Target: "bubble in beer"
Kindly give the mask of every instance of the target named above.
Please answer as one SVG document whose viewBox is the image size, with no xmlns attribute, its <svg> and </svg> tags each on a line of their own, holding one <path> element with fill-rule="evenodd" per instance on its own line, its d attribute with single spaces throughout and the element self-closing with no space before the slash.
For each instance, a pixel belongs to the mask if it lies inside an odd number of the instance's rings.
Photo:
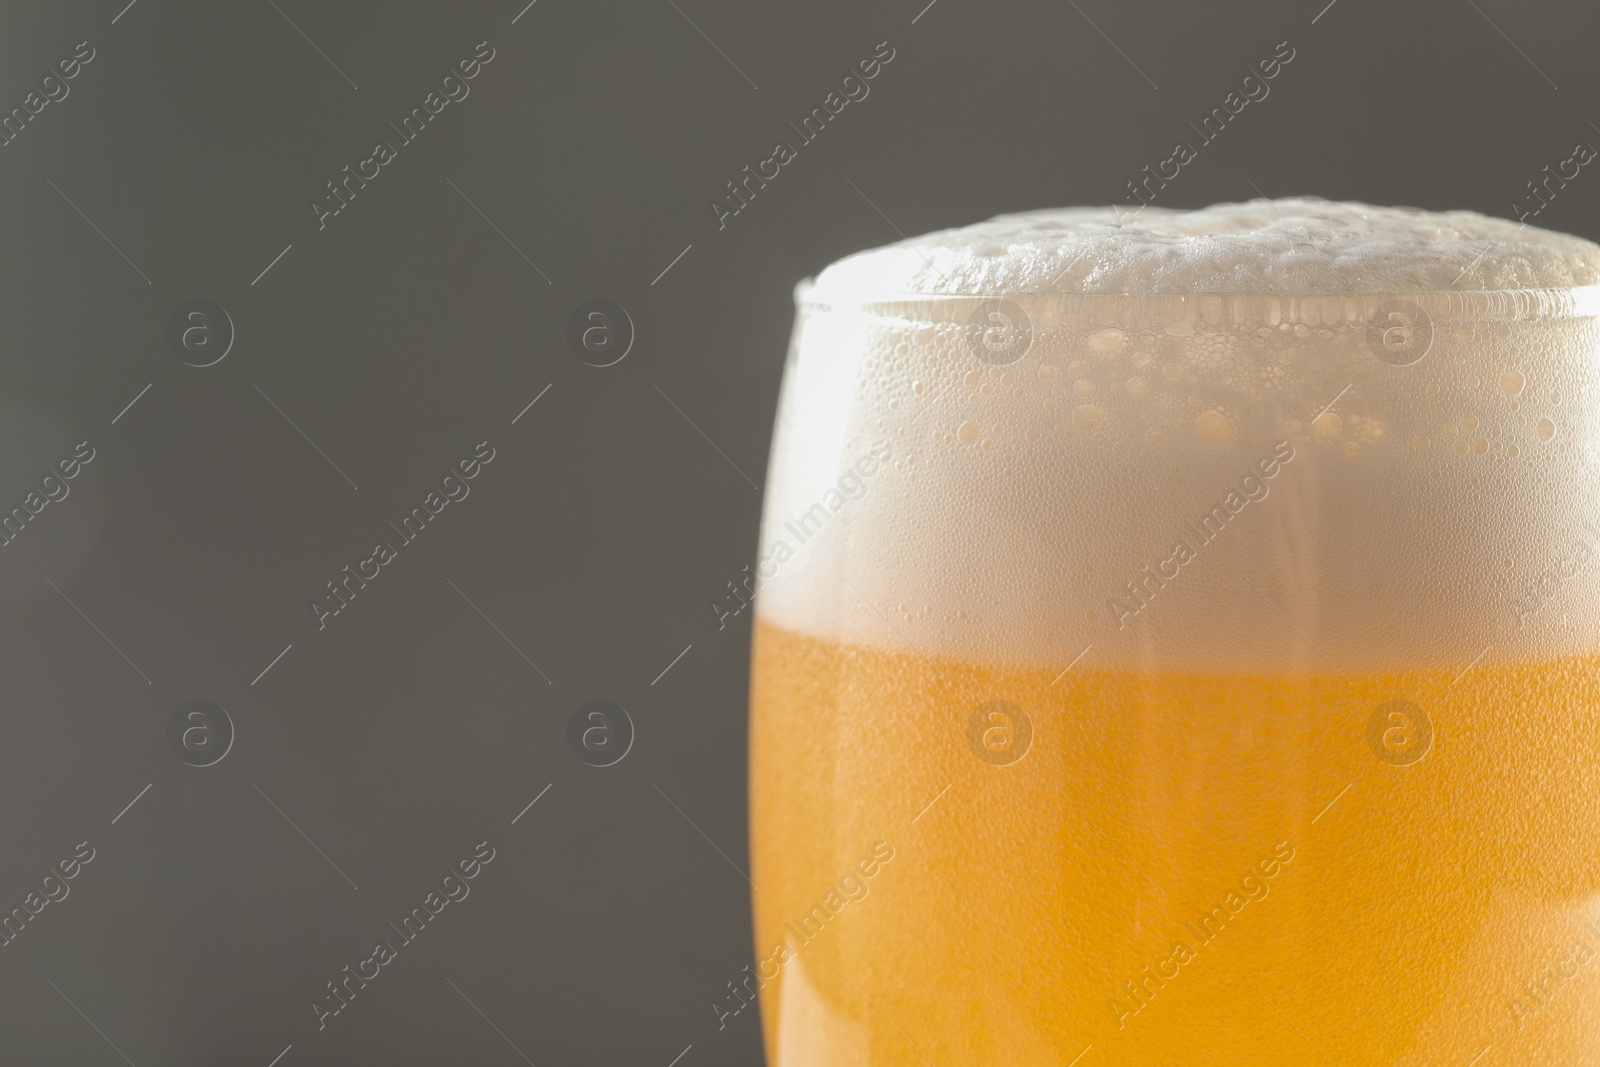
<svg viewBox="0 0 1600 1067">
<path fill-rule="evenodd" d="M 972 712 L 967 722 L 967 737 L 972 751 L 980 760 L 991 765 L 1004 766 L 1016 763 L 1026 755 L 1031 746 L 1033 735 L 1031 721 L 1025 711 L 1012 702 L 1005 700 L 995 700 L 983 704 Z"/>
<path fill-rule="evenodd" d="M 1386 764 L 1399 767 L 1408 766 L 1422 759 L 1432 747 L 1434 733 L 1430 718 L 1419 705 L 1404 699 L 1395 699 L 1380 705 L 1373 711 L 1368 721 L 1366 731 L 1369 748 L 1378 759 Z"/>
</svg>

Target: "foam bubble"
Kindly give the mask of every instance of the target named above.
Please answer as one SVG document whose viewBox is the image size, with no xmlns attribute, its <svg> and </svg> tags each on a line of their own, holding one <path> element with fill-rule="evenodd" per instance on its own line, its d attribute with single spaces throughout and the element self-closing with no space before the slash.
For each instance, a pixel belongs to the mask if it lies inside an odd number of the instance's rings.
<svg viewBox="0 0 1600 1067">
<path fill-rule="evenodd" d="M 1600 286 L 1600 246 L 1483 217 L 1295 200 L 1143 215 L 1116 226 L 1109 212 L 1077 209 L 1003 218 L 849 257 L 803 288 L 769 474 L 758 609 L 764 619 L 820 636 L 961 658 L 1064 665 L 1092 643 L 1084 664 L 1338 672 L 1387 666 L 1466 665 L 1487 646 L 1484 663 L 1600 648 Z M 1004 366 L 983 346 L 998 313 L 1006 325 Z"/>
</svg>

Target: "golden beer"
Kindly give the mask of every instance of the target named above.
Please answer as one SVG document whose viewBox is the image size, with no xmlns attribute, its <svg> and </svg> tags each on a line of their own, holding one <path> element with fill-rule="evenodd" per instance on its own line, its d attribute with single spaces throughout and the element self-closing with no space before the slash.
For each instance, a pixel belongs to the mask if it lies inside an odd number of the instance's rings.
<svg viewBox="0 0 1600 1067">
<path fill-rule="evenodd" d="M 751 782 L 756 964 L 769 1058 L 775 1065 L 1600 1064 L 1600 515 L 1598 247 L 1464 213 L 1439 215 L 1299 199 L 1118 220 L 1091 210 L 1009 217 L 843 260 L 802 292 L 774 450 L 761 547 L 752 700 Z"/>
</svg>

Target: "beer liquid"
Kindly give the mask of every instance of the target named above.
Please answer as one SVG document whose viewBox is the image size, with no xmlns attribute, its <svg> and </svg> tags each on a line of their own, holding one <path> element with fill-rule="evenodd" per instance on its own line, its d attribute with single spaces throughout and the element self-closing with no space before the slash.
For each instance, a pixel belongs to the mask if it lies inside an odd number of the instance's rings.
<svg viewBox="0 0 1600 1067">
<path fill-rule="evenodd" d="M 760 991 L 771 1063 L 836 1065 L 1049 1064 L 1120 1065 L 1460 1065 L 1492 1045 L 1483 1062 L 1578 1067 L 1600 1053 L 1600 656 L 1477 669 L 1459 680 L 1441 670 L 1272 675 L 1076 670 L 1056 682 L 1056 671 L 848 645 L 762 624 L 756 634 L 751 776 L 757 958 L 771 981 Z M 1000 696 L 1027 711 L 1033 735 L 1027 753 L 1010 765 L 975 759 L 966 723 L 972 710 Z M 1433 738 L 1416 762 L 1384 762 L 1366 741 L 1373 710 L 1399 698 L 1425 711 Z M 825 923 L 805 918 L 880 839 L 895 855 Z M 1409 760 L 1421 723 L 1385 723 L 1388 761 Z"/>
</svg>

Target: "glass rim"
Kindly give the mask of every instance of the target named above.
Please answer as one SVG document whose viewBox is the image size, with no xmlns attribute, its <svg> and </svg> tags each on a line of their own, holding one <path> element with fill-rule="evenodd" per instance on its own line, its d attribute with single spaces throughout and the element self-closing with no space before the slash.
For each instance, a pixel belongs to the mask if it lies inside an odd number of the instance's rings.
<svg viewBox="0 0 1600 1067">
<path fill-rule="evenodd" d="M 1157 322 L 1195 321 L 1200 324 L 1301 322 L 1325 325 L 1367 323 L 1378 309 L 1396 302 L 1410 302 L 1438 322 L 1555 321 L 1600 317 L 1600 284 L 1561 287 L 1484 290 L 1367 290 L 1335 293 L 1198 292 L 1188 293 L 1093 293 L 1038 291 L 958 294 L 938 294 L 867 290 L 848 299 L 818 298 L 814 278 L 806 278 L 794 287 L 796 308 L 862 313 L 906 320 L 925 315 L 930 322 L 951 321 L 949 313 L 992 303 L 1020 304 L 1070 320 L 1110 324 L 1134 318 Z"/>
</svg>

